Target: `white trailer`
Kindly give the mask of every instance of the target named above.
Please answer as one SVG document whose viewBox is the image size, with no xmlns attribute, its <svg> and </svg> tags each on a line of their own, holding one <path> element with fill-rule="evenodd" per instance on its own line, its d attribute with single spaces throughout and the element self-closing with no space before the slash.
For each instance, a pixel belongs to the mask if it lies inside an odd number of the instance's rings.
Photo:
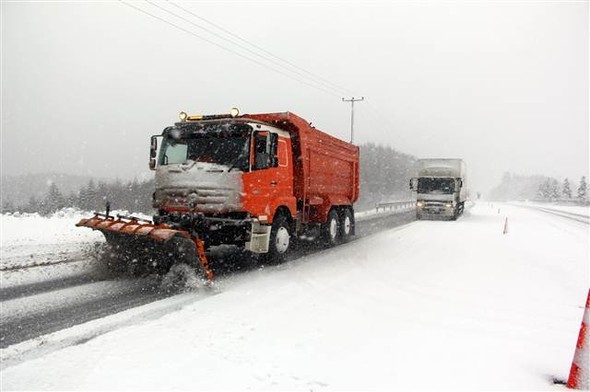
<svg viewBox="0 0 590 392">
<path fill-rule="evenodd" d="M 417 163 L 417 177 L 412 178 L 410 182 L 410 189 L 417 192 L 416 201 L 416 218 L 419 219 L 437 217 L 445 217 L 455 220 L 463 213 L 465 202 L 468 196 L 466 172 L 466 166 L 463 160 L 459 159 L 420 159 Z"/>
</svg>

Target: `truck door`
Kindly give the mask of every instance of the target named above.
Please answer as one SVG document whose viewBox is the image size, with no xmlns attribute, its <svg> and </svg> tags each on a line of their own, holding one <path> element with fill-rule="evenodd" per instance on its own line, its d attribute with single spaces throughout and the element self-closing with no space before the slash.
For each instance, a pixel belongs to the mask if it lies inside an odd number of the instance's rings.
<svg viewBox="0 0 590 392">
<path fill-rule="evenodd" d="M 290 152 L 288 140 L 275 133 L 264 131 L 254 132 L 253 139 L 253 143 L 252 170 L 249 174 L 249 185 L 251 189 L 247 191 L 252 203 L 251 208 L 251 212 L 260 215 L 272 215 L 276 209 L 286 198 L 293 197 L 293 190 L 292 169 L 290 163 Z"/>
</svg>

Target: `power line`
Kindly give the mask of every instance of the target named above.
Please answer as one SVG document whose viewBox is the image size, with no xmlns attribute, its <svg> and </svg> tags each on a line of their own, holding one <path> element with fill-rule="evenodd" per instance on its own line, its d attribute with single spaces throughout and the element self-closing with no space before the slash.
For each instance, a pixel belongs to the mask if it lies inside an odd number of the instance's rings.
<svg viewBox="0 0 590 392">
<path fill-rule="evenodd" d="M 312 84 L 306 81 L 293 76 L 259 61 L 251 58 L 241 53 L 235 51 L 209 39 L 199 35 L 190 30 L 184 28 L 176 24 L 133 5 L 122 0 L 118 0 L 123 4 L 137 11 L 147 15 L 195 37 L 224 50 L 240 57 L 261 66 L 271 70 L 275 72 L 298 82 L 306 85 L 317 90 L 319 90 L 334 96 L 340 96 L 333 89 L 329 90 L 325 88 Z"/>
<path fill-rule="evenodd" d="M 189 14 L 210 25 L 248 45 L 290 66 L 291 67 L 300 71 L 311 77 L 336 89 L 343 93 L 352 94 L 352 91 L 338 85 L 326 79 L 316 75 L 297 65 L 274 54 L 255 44 L 212 22 L 177 4 L 170 0 L 166 0 L 167 2 Z M 281 66 L 287 68 L 283 65 L 279 65 Z"/>
<path fill-rule="evenodd" d="M 179 15 L 149 0 L 145 0 L 146 2 L 159 9 L 194 26 L 207 32 L 222 40 L 238 47 L 243 50 L 272 63 L 282 68 L 287 70 L 288 72 L 292 72 L 306 78 L 308 77 L 305 74 L 296 70 L 289 69 L 279 62 L 270 58 L 264 56 L 225 37 L 207 28 L 193 22 L 181 15 Z M 319 84 L 320 84 L 329 89 L 335 89 L 331 85 L 326 83 L 322 81 L 312 81 Z M 190 13 L 190 11 L 186 10 L 178 5 L 178 7 L 185 11 Z M 192 13 L 191 14 L 198 17 L 198 16 Z"/>
</svg>

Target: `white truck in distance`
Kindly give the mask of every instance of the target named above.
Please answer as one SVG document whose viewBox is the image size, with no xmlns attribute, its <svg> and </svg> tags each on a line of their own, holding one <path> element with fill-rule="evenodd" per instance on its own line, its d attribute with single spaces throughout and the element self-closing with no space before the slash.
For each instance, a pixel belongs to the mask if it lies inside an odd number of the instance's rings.
<svg viewBox="0 0 590 392">
<path fill-rule="evenodd" d="M 420 159 L 417 163 L 417 177 L 410 179 L 410 189 L 417 192 L 416 211 L 416 219 L 440 217 L 445 217 L 455 221 L 463 212 L 465 202 L 468 196 L 466 177 L 466 166 L 463 160 L 459 159 Z"/>
</svg>

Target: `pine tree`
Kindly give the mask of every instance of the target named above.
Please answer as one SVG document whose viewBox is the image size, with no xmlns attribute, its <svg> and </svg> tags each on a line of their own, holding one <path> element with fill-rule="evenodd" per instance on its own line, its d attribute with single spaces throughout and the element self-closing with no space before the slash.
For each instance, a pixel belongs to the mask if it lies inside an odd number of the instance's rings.
<svg viewBox="0 0 590 392">
<path fill-rule="evenodd" d="M 96 197 L 96 187 L 94 181 L 91 179 L 86 187 L 82 188 L 79 193 L 79 205 L 81 209 L 87 211 L 91 211 L 95 210 L 94 201 Z"/>
<path fill-rule="evenodd" d="M 23 210 L 26 213 L 35 213 L 40 211 L 40 203 L 38 199 L 33 195 L 29 197 L 29 199 Z"/>
<path fill-rule="evenodd" d="M 580 182 L 579 186 L 577 190 L 577 196 L 581 201 L 585 201 L 587 198 L 587 188 L 586 177 L 582 176 L 580 180 Z"/>
<path fill-rule="evenodd" d="M 40 211 L 41 214 L 46 215 L 58 211 L 66 206 L 66 200 L 65 198 L 55 183 L 51 183 L 50 187 L 47 194 L 42 203 Z"/>
<path fill-rule="evenodd" d="M 562 193 L 565 199 L 571 199 L 572 195 L 572 192 L 570 187 L 569 180 L 566 178 L 565 177 L 562 188 Z"/>
<path fill-rule="evenodd" d="M 560 193 L 559 190 L 559 184 L 557 180 L 553 178 L 551 178 L 550 183 L 550 200 L 553 201 L 558 200 L 559 198 Z"/>
<path fill-rule="evenodd" d="M 12 213 L 17 211 L 15 210 L 17 210 L 12 202 L 13 201 L 6 199 L 8 200 L 3 200 L 2 205 L 1 212 L 2 214 L 7 213 Z"/>
<path fill-rule="evenodd" d="M 546 178 L 539 186 L 539 191 L 538 191 L 540 199 L 546 201 L 550 200 L 551 196 L 551 182 L 550 178 Z"/>
<path fill-rule="evenodd" d="M 97 188 L 96 196 L 94 202 L 94 209 L 98 211 L 104 211 L 107 200 L 109 201 L 113 198 L 108 196 L 111 194 L 109 186 L 103 181 L 99 181 Z"/>
</svg>

